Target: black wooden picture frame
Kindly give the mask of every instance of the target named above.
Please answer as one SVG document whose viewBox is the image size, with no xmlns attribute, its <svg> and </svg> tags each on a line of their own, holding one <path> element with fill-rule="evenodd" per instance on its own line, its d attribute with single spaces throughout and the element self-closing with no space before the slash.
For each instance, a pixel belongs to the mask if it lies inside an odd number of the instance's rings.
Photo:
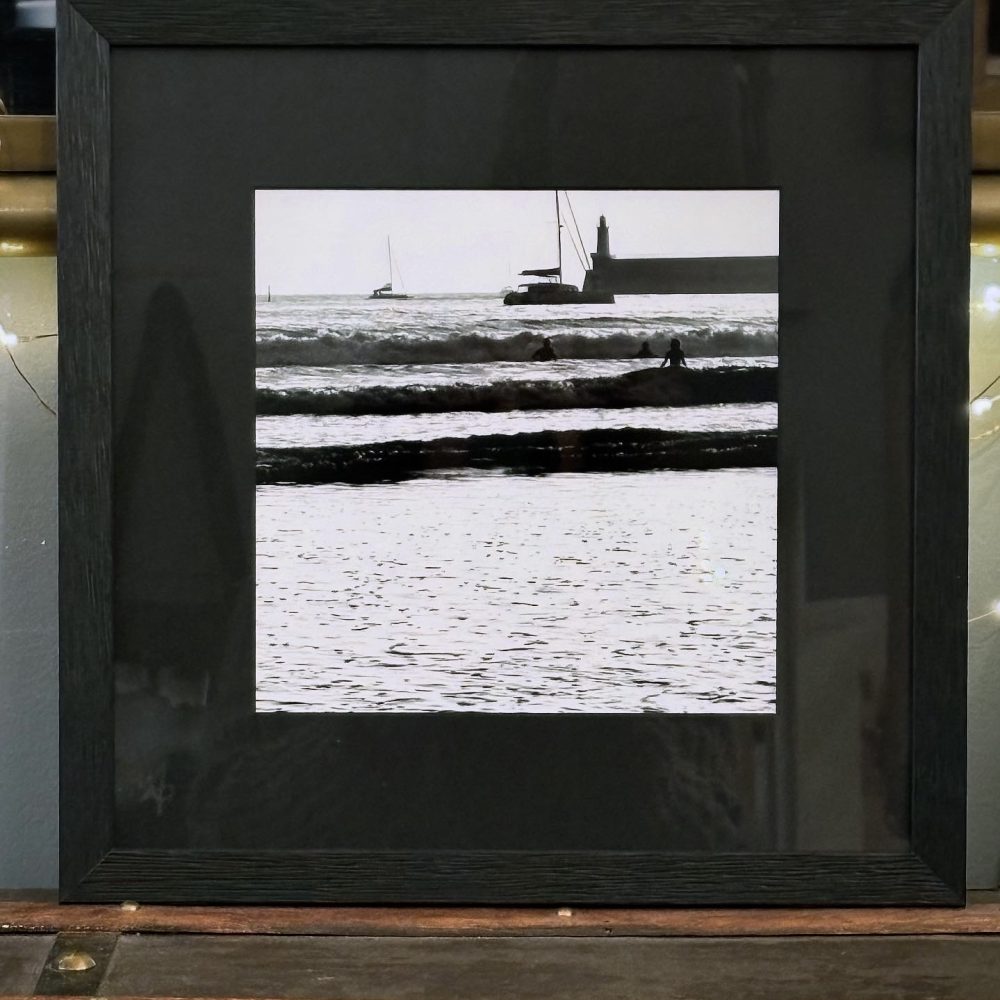
<svg viewBox="0 0 1000 1000">
<path fill-rule="evenodd" d="M 548 0 L 495 5 L 384 0 L 355 7 L 321 0 L 275 4 L 244 0 L 59 0 L 58 53 L 59 98 L 61 894 L 66 901 L 433 903 L 669 905 L 959 905 L 965 898 L 965 704 L 967 453 L 967 326 L 971 0 L 864 0 L 835 6 L 821 0 L 658 0 L 648 3 Z M 909 510 L 900 514 L 908 544 L 908 669 L 904 687 L 906 768 L 893 793 L 906 807 L 905 847 L 820 848 L 776 842 L 767 849 L 669 848 L 567 840 L 543 809 L 537 838 L 506 833 L 489 848 L 455 846 L 434 833 L 434 788 L 426 788 L 427 834 L 406 843 L 405 817 L 382 842 L 324 844 L 319 834 L 295 844 L 286 833 L 269 843 L 239 833 L 252 815 L 252 799 L 222 779 L 197 777 L 197 751 L 169 775 L 172 796 L 212 794 L 212 817 L 165 830 L 128 812 L 119 748 L 139 743 L 136 716 L 120 711 L 114 661 L 145 625 L 124 626 L 117 525 L 125 515 L 121 482 L 140 444 L 115 424 L 122 397 L 115 392 L 128 363 L 113 332 L 130 310 L 114 284 L 132 261 L 114 256 L 130 221 L 115 208 L 114 187 L 147 153 L 121 144 L 128 124 L 115 131 L 116 80 L 129 78 L 141 53 L 190 53 L 199 66 L 253 49 L 306 61 L 326 46 L 349 52 L 506 50 L 532 51 L 781 50 L 911 52 L 915 60 L 912 228 L 912 322 L 907 394 L 897 415 L 911 440 Z M 347 720 L 333 741 L 364 755 L 366 739 L 422 739 L 414 726 L 384 731 Z M 544 719 L 525 747 L 565 746 L 563 739 L 604 733 Z M 448 723 L 450 746 L 508 733 L 463 717 Z M 276 796 L 297 764 L 286 752 L 254 794 Z M 318 746 L 317 767 L 331 760 L 321 721 L 308 720 L 302 745 Z M 526 813 L 560 792 L 554 778 L 527 793 Z M 497 783 L 520 759 L 511 750 L 482 784 Z M 140 734 L 153 753 L 164 735 L 152 724 Z M 149 178 L 175 166 L 149 155 Z M 182 164 L 199 155 L 190 149 L 177 152 Z M 363 774 L 352 793 L 365 802 Z M 617 781 L 611 772 L 600 775 L 606 789 Z M 199 321 L 175 309 L 181 325 Z M 879 743 L 877 718 L 868 742 Z"/>
</svg>

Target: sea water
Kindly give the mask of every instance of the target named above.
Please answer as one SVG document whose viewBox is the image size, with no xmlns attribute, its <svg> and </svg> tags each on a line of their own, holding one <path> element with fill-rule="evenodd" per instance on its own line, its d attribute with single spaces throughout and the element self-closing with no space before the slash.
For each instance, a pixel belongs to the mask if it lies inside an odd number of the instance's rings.
<svg viewBox="0 0 1000 1000">
<path fill-rule="evenodd" d="M 773 712 L 775 708 L 776 468 L 525 475 L 456 468 L 398 482 L 257 486 L 257 702 L 259 711 L 368 712 Z M 671 336 L 681 339 L 692 367 L 773 367 L 776 363 L 776 296 L 637 297 L 612 306 L 505 308 L 496 297 L 461 296 L 383 303 L 352 297 L 304 297 L 258 304 L 258 388 L 296 394 L 298 409 L 310 410 L 310 394 L 351 393 L 352 415 L 301 412 L 257 417 L 259 447 L 293 448 L 599 428 L 621 431 L 650 428 L 674 431 L 758 430 L 777 426 L 777 404 L 764 402 L 687 407 L 624 407 L 376 414 L 383 390 L 401 386 L 431 389 L 610 377 L 658 364 Z M 561 360 L 541 363 L 527 360 L 543 336 L 551 337 Z M 648 339 L 659 359 L 630 357 Z"/>
</svg>

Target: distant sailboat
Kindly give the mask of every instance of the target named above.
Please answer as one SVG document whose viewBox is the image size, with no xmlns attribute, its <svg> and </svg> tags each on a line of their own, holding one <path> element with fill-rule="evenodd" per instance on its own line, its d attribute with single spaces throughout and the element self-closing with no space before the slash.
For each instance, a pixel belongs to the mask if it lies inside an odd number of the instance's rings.
<svg viewBox="0 0 1000 1000">
<path fill-rule="evenodd" d="M 510 262 L 508 260 L 508 282 L 500 291 L 500 296 L 503 297 L 515 290 L 512 281 L 512 270 Z"/>
<path fill-rule="evenodd" d="M 389 281 L 380 287 L 373 290 L 370 298 L 375 299 L 388 299 L 395 300 L 408 299 L 410 296 L 404 293 L 393 293 L 393 266 L 390 240 L 387 236 L 387 251 L 389 267 Z"/>
</svg>

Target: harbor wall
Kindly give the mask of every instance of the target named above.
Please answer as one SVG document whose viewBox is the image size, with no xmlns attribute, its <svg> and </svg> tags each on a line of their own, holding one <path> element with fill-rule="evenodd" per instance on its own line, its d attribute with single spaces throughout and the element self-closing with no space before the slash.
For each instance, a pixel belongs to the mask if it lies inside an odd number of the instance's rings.
<svg viewBox="0 0 1000 1000">
<path fill-rule="evenodd" d="M 778 293 L 778 257 L 642 258 L 618 258 L 592 254 L 593 267 L 586 275 L 584 291 L 610 292 L 614 294 L 665 294 Z"/>
</svg>

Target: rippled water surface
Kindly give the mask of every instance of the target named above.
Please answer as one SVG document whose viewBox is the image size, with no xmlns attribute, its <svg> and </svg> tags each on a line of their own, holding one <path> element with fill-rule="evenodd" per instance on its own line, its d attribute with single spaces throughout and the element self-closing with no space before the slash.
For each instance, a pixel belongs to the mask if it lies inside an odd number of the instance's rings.
<svg viewBox="0 0 1000 1000">
<path fill-rule="evenodd" d="M 333 712 L 774 712 L 775 650 L 776 469 L 523 476 L 466 472 L 393 484 L 265 486 L 257 488 L 257 586 L 258 710 Z"/>
<path fill-rule="evenodd" d="M 736 329 L 752 333 L 775 332 L 778 297 L 773 294 L 739 294 L 723 295 L 633 295 L 620 297 L 614 305 L 583 304 L 504 307 L 501 295 L 416 295 L 405 301 L 373 300 L 365 295 L 322 295 L 276 296 L 272 302 L 256 299 L 256 327 L 258 341 L 308 339 L 324 337 L 352 338 L 357 344 L 370 337 L 385 340 L 395 337 L 446 340 L 473 330 L 485 338 L 502 339 L 525 329 L 542 328 L 549 333 L 566 333 L 578 329 L 589 335 L 620 332 L 676 336 Z"/>
<path fill-rule="evenodd" d="M 716 431 L 761 430 L 775 427 L 777 422 L 777 403 L 756 403 L 654 409 L 650 408 L 591 409 L 543 411 L 514 411 L 503 413 L 456 412 L 385 417 L 365 415 L 347 417 L 337 416 L 295 415 L 278 417 L 258 416 L 255 441 L 263 448 L 315 447 L 329 445 L 354 445 L 395 440 L 428 441 L 440 438 L 493 434 L 512 434 L 542 431 L 639 428 L 679 431 Z"/>
</svg>

